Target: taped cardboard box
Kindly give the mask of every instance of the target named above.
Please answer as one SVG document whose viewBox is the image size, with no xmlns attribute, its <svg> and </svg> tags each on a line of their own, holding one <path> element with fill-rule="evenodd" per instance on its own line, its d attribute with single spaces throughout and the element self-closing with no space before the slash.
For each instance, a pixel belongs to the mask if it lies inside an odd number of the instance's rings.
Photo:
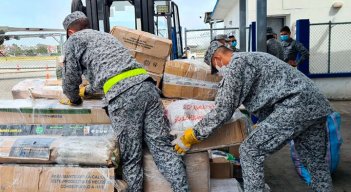
<svg viewBox="0 0 351 192">
<path fill-rule="evenodd" d="M 104 109 L 103 108 L 103 104 L 101 100 L 85 100 L 81 106 L 69 106 L 60 104 L 58 100 L 39 100 L 21 99 L 16 100 L 0 100 L 0 124 L 7 125 L 13 125 L 24 124 L 22 125 L 35 124 L 47 125 L 58 124 L 112 124 Z"/>
<path fill-rule="evenodd" d="M 166 59 L 163 59 L 151 56 L 148 55 L 140 52 L 136 52 L 135 55 L 135 59 L 141 64 L 142 64 L 147 71 L 158 74 L 163 74 L 164 69 L 166 61 Z"/>
<path fill-rule="evenodd" d="M 112 137 L 100 136 L 82 137 L 70 136 L 66 137 L 52 136 L 2 136 L 0 139 L 0 163 L 23 163 L 46 164 L 76 165 L 105 166 L 118 165 L 119 157 L 118 149 L 116 139 Z"/>
<path fill-rule="evenodd" d="M 111 34 L 115 37 L 128 49 L 143 53 L 147 55 L 163 59 L 167 59 L 169 57 L 172 44 L 172 41 L 168 39 L 164 38 L 148 33 L 141 31 L 136 30 L 123 27 L 113 27 L 111 31 Z"/>
<path fill-rule="evenodd" d="M 203 62 L 198 61 L 194 60 L 175 60 L 171 61 L 167 61 L 164 72 L 162 92 L 165 97 L 170 98 L 198 99 L 199 100 L 214 100 L 217 93 L 218 88 L 218 84 L 221 79 L 221 77 L 217 75 L 212 75 L 209 67 Z"/>
<path fill-rule="evenodd" d="M 70 167 L 57 167 L 33 166 L 7 165 L 0 165 L 0 188 L 2 192 L 44 192 L 78 192 L 76 191 L 85 192 L 114 192 L 116 188 L 120 192 L 125 192 L 127 187 L 125 182 L 118 180 L 115 181 L 115 174 L 113 168 L 92 168 Z"/>
<path fill-rule="evenodd" d="M 210 172 L 211 178 L 222 179 L 229 178 L 233 178 L 233 165 L 227 160 L 223 158 L 213 158 L 215 159 L 211 159 L 210 166 Z"/>
<path fill-rule="evenodd" d="M 46 135 L 67 136 L 105 136 L 110 135 L 114 133 L 112 126 L 107 124 L 97 125 L 75 124 L 65 124 L 61 125 L 0 125 L 0 136 L 16 136 L 39 135 Z"/>
<path fill-rule="evenodd" d="M 160 87 L 161 79 L 162 81 L 162 75 L 151 73 L 149 72 L 148 74 L 152 77 L 155 82 L 156 80 L 156 86 L 159 87 Z"/>
<path fill-rule="evenodd" d="M 189 185 L 190 190 L 193 192 L 210 192 L 210 185 L 209 158 L 207 152 L 200 152 L 202 153 L 187 154 L 184 158 Z M 144 164 L 144 192 L 173 192 L 170 185 L 159 171 L 150 153 L 148 152 L 144 152 L 144 156 L 143 160 Z"/>
</svg>

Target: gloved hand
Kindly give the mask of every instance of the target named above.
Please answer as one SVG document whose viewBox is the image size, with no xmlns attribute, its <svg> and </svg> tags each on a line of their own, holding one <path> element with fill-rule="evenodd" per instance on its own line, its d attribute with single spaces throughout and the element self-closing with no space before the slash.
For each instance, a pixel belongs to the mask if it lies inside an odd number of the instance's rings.
<svg viewBox="0 0 351 192">
<path fill-rule="evenodd" d="M 65 105 L 76 106 L 80 105 L 82 102 L 82 101 L 81 99 L 79 103 L 74 103 L 70 101 L 71 100 L 67 98 L 63 98 L 59 100 L 60 103 Z"/>
<path fill-rule="evenodd" d="M 84 85 L 80 87 L 79 90 L 79 96 L 83 98 L 87 96 L 85 95 L 86 85 L 85 87 Z"/>
<path fill-rule="evenodd" d="M 186 130 L 183 132 L 173 131 L 172 130 L 170 134 L 176 136 L 176 139 L 172 141 L 172 145 L 174 145 L 174 148 L 176 152 L 180 154 L 184 154 L 190 149 L 192 145 L 200 142 L 196 137 L 193 128 L 190 128 Z"/>
</svg>

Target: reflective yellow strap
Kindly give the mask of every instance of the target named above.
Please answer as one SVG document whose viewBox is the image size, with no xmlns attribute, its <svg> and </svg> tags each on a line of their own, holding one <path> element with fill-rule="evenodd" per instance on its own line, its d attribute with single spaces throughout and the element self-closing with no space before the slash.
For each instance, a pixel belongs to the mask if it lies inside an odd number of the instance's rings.
<svg viewBox="0 0 351 192">
<path fill-rule="evenodd" d="M 115 76 L 111 78 L 104 84 L 103 89 L 105 94 L 116 84 L 121 81 L 127 78 L 128 78 L 144 74 L 147 74 L 147 72 L 146 70 L 142 68 L 137 68 L 139 69 L 135 69 L 124 72 Z"/>
</svg>

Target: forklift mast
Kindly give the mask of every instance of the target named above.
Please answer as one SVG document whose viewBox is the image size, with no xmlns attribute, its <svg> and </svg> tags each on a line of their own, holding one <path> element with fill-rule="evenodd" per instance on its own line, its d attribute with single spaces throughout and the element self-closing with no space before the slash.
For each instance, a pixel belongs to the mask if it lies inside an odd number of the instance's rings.
<svg viewBox="0 0 351 192">
<path fill-rule="evenodd" d="M 167 33 L 166 38 L 172 39 L 172 50 L 171 59 L 181 58 L 183 51 L 182 36 L 179 15 L 178 7 L 172 0 L 85 0 L 85 7 L 81 1 L 82 0 L 72 0 L 72 4 L 71 11 L 83 11 L 88 17 L 92 29 L 109 32 L 112 27 L 110 19 L 113 14 L 113 11 L 126 9 L 122 5 L 128 4 L 129 7 L 134 7 L 134 28 L 143 31 L 158 35 Z M 166 29 L 159 29 L 159 19 L 164 19 L 165 23 Z"/>
</svg>

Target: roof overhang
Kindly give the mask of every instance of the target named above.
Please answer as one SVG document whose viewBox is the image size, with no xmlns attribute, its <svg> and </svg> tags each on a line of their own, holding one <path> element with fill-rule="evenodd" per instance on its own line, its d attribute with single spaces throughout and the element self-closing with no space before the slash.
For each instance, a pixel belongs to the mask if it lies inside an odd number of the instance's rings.
<svg viewBox="0 0 351 192">
<path fill-rule="evenodd" d="M 233 6 L 237 3 L 237 0 L 217 0 L 217 1 L 211 15 L 211 18 L 214 20 L 224 20 L 224 19 L 228 13 L 232 10 Z"/>
</svg>

